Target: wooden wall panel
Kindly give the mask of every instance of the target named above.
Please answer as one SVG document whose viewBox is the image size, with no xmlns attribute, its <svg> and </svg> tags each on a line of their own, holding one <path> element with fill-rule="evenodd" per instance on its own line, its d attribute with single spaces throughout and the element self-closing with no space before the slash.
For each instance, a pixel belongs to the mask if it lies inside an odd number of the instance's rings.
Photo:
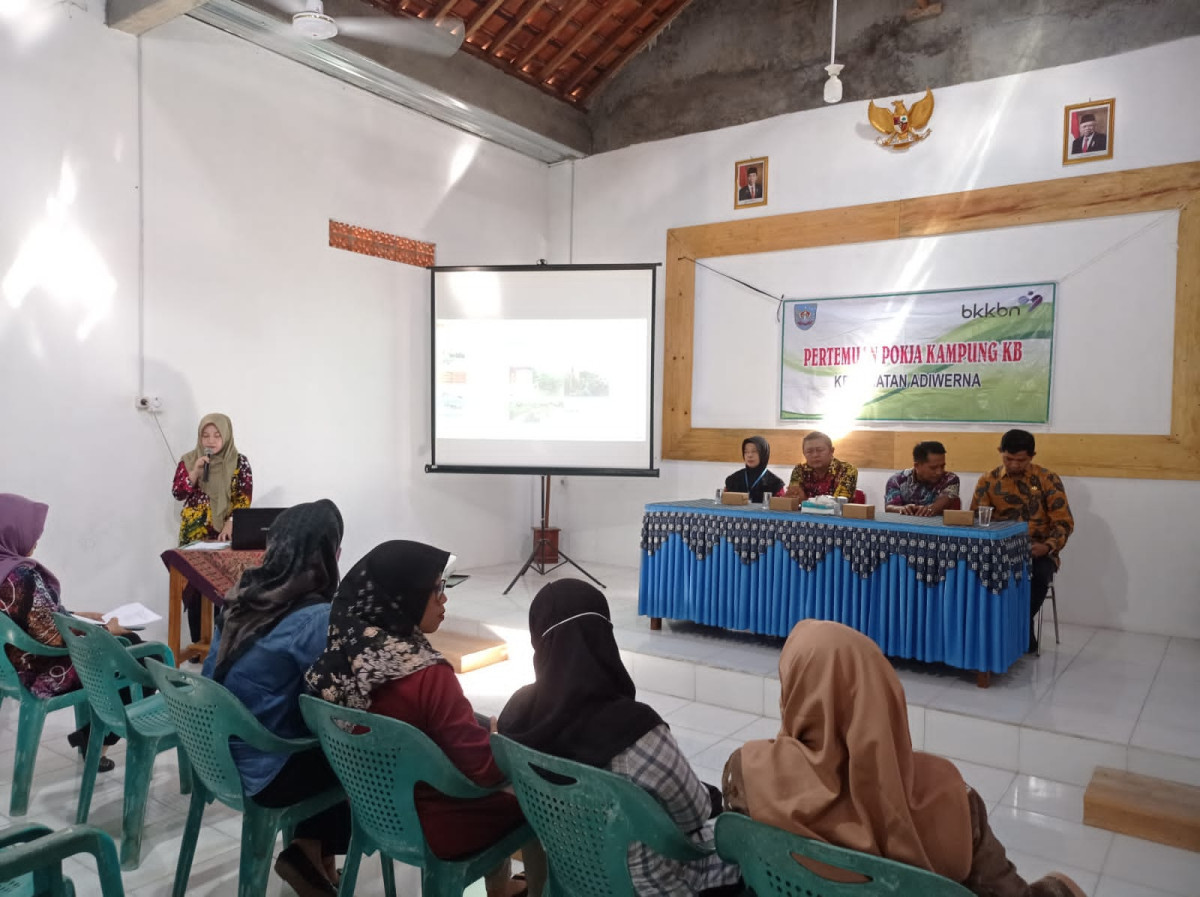
<svg viewBox="0 0 1200 897">
<path fill-rule="evenodd" d="M 1138 435 L 1038 433 L 1038 451 L 1060 475 L 1160 479 L 1200 479 L 1200 163 L 1188 163 L 818 211 L 763 217 L 669 230 L 667 236 L 662 451 L 663 459 L 738 462 L 744 429 L 692 428 L 691 413 L 695 310 L 695 259 L 998 228 L 1174 209 L 1180 209 L 1176 294 L 1171 433 Z M 947 442 L 958 470 L 986 470 L 996 466 L 999 432 L 927 432 L 863 429 L 837 440 L 840 454 L 863 468 L 898 469 L 911 464 L 911 446 L 924 438 Z M 773 457 L 785 462 L 800 460 L 804 428 L 760 431 L 771 441 Z"/>
</svg>

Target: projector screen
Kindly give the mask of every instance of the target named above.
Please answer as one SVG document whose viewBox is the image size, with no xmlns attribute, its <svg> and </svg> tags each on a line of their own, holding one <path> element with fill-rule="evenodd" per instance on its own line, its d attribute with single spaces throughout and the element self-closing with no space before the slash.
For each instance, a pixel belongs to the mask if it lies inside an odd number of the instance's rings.
<svg viewBox="0 0 1200 897">
<path fill-rule="evenodd" d="M 652 442 L 654 342 L 655 265 L 539 266 L 432 268 L 432 399 L 432 457 L 427 472 L 656 476 Z"/>
</svg>

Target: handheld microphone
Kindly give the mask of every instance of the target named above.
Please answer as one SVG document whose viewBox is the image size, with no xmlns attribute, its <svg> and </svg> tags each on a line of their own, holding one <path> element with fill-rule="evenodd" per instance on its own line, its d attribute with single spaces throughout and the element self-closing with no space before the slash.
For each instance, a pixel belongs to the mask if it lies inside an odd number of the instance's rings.
<svg viewBox="0 0 1200 897">
<path fill-rule="evenodd" d="M 206 463 L 204 470 L 203 481 L 207 483 L 209 479 L 209 465 Z M 210 448 L 204 448 L 204 456 L 209 459 L 211 459 L 213 452 Z"/>
</svg>

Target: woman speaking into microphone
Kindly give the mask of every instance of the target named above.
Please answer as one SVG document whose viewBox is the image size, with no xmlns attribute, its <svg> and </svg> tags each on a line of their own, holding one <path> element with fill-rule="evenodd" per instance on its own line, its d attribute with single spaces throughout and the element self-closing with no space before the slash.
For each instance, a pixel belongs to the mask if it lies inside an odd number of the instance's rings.
<svg viewBox="0 0 1200 897">
<path fill-rule="evenodd" d="M 231 535 L 233 510 L 249 507 L 252 499 L 253 483 L 251 468 L 247 458 L 238 452 L 234 442 L 231 419 L 226 415 L 215 413 L 204 416 L 198 426 L 196 447 L 183 455 L 175 471 L 172 493 L 176 500 L 183 502 L 179 538 L 180 546 L 199 541 L 228 541 Z M 189 585 L 184 592 L 183 601 L 187 609 L 191 639 L 194 643 L 200 639 L 201 617 L 201 595 Z"/>
</svg>

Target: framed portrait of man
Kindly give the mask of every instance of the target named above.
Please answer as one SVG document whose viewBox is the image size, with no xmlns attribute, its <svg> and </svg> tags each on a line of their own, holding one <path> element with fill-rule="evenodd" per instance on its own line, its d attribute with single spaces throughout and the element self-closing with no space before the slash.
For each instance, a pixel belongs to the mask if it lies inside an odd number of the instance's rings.
<svg viewBox="0 0 1200 897">
<path fill-rule="evenodd" d="M 767 205 L 768 157 L 761 157 L 735 162 L 735 171 L 734 208 Z"/>
<path fill-rule="evenodd" d="M 1063 165 L 1113 158 L 1115 97 L 1103 100 L 1065 106 L 1063 146 Z"/>
</svg>

